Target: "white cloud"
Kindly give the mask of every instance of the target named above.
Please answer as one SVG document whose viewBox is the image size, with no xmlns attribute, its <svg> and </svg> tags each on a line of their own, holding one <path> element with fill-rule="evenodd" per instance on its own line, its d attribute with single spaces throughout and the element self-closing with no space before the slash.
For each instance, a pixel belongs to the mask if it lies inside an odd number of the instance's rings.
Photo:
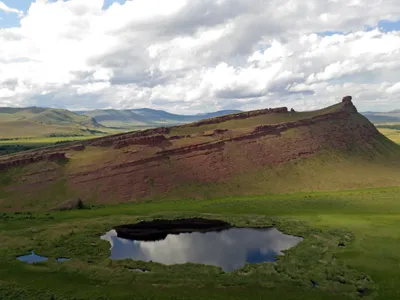
<svg viewBox="0 0 400 300">
<path fill-rule="evenodd" d="M 151 0 L 126 1 L 123 5 L 116 3 L 104 10 L 102 0 L 75 0 L 51 2 L 37 0 L 22 17 L 19 27 L 0 29 L 0 105 L 33 105 L 95 108 L 100 107 L 126 108 L 131 107 L 154 107 L 183 113 L 230 108 L 250 109 L 280 105 L 292 106 L 298 109 L 311 109 L 331 104 L 346 94 L 353 95 L 360 109 L 391 109 L 399 107 L 397 86 L 400 63 L 400 31 L 384 32 L 377 29 L 364 31 L 365 26 L 376 26 L 381 19 L 393 20 L 400 19 L 400 7 L 397 0 L 388 0 L 381 3 L 372 0 L 360 1 L 278 1 L 240 0 L 236 1 L 192 0 L 175 0 L 171 1 Z M 324 31 L 350 32 L 326 37 L 315 34 Z M 4 10 L 5 4 L 0 1 L 0 10 Z"/>
<path fill-rule="evenodd" d="M 24 13 L 22 13 L 24 12 L 17 9 L 12 8 L 7 6 L 4 2 L 0 1 L 0 11 L 2 11 L 6 13 L 14 13 L 18 15 L 20 17 L 22 17 Z"/>
<path fill-rule="evenodd" d="M 395 83 L 395 84 L 391 86 L 386 89 L 387 93 L 392 94 L 400 94 L 400 82 L 399 82 Z"/>
</svg>

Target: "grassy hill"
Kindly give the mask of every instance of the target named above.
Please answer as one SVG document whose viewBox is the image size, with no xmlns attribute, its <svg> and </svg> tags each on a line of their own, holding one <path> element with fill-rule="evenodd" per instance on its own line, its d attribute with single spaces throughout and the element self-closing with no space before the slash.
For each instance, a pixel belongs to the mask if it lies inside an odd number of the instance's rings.
<svg viewBox="0 0 400 300">
<path fill-rule="evenodd" d="M 44 108 L 34 107 L 20 108 L 0 107 L 0 155 L 34 149 L 54 144 L 73 140 L 84 139 L 105 135 L 113 131 L 106 128 L 92 118 L 74 113 L 70 111 L 62 109 Z"/>
<path fill-rule="evenodd" d="M 4 107 L 0 109 L 0 138 L 9 138 L 46 136 L 65 135 L 79 135 L 90 134 L 89 129 L 94 130 L 101 131 L 103 126 L 98 123 L 92 118 L 74 113 L 70 111 L 62 109 L 42 108 L 37 107 L 19 108 L 12 108 Z"/>
<path fill-rule="evenodd" d="M 400 123 L 396 123 L 398 124 L 379 125 L 377 125 L 378 130 L 384 135 L 388 138 L 397 143 L 400 144 Z"/>
<path fill-rule="evenodd" d="M 393 141 L 400 144 L 400 110 L 394 110 L 389 112 L 365 112 L 361 113 L 371 122 L 374 123 L 380 132 Z"/>
<path fill-rule="evenodd" d="M 237 110 L 226 110 L 209 113 L 194 115 L 184 115 L 172 114 L 162 110 L 157 110 L 145 108 L 141 109 L 133 109 L 121 110 L 109 109 L 85 111 L 79 111 L 77 113 L 91 117 L 104 126 L 118 128 L 152 128 L 162 126 L 169 126 L 187 123 L 197 121 L 203 119 L 241 112 Z"/>
<path fill-rule="evenodd" d="M 367 119 L 357 112 L 351 101 L 346 100 L 335 105 L 318 111 L 302 112 L 290 112 L 285 108 L 256 111 L 234 114 L 183 125 L 109 136 L 76 143 L 76 149 L 61 146 L 41 151 L 0 158 L 0 167 L 7 171 L 2 180 L 8 184 L 2 187 L 0 205 L 12 209 L 30 207 L 34 204 L 47 209 L 67 199 L 78 197 L 89 203 L 106 203 L 133 202 L 155 199 L 162 200 L 188 198 L 201 199 L 237 195 L 349 189 L 356 188 L 400 185 L 400 147 L 382 135 Z M 35 186 L 30 192 L 25 191 L 23 199 L 17 202 L 13 200 L 25 186 Z M 43 175 L 39 170 L 46 168 L 53 170 Z M 56 159 L 50 159 L 52 154 Z"/>
</svg>

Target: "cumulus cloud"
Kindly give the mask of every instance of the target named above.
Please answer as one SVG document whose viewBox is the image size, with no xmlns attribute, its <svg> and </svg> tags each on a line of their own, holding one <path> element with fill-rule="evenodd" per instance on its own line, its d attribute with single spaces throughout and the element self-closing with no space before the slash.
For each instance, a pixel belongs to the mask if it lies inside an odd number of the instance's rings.
<svg viewBox="0 0 400 300">
<path fill-rule="evenodd" d="M 375 28 L 380 20 L 395 21 L 400 18 L 400 7 L 395 0 L 388 0 L 381 3 L 371 0 L 301 1 L 217 0 L 172 0 L 167 2 L 158 0 L 128 0 L 123 4 L 115 3 L 104 10 L 104 0 L 80 0 L 56 1 L 36 0 L 22 17 L 18 27 L 0 29 L 0 105 L 31 105 L 76 108 L 110 108 L 152 107 L 180 113 L 193 113 L 227 108 L 250 109 L 280 105 L 285 105 L 299 109 L 312 109 L 332 104 L 346 94 L 353 95 L 359 109 L 398 109 L 397 75 L 400 67 L 400 31 L 385 32 L 378 28 L 366 31 L 366 26 Z M 320 34 L 328 31 L 340 32 L 330 36 Z M 0 10 L 13 10 L 1 3 Z"/>
</svg>

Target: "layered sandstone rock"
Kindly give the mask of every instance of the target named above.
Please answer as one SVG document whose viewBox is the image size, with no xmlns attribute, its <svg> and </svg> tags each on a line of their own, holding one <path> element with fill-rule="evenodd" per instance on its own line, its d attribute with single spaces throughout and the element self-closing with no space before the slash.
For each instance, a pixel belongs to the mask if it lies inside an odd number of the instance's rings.
<svg viewBox="0 0 400 300">
<path fill-rule="evenodd" d="M 38 162 L 43 161 L 56 161 L 63 160 L 67 159 L 65 155 L 65 153 L 56 152 L 54 153 L 35 154 L 35 153 L 23 155 L 9 160 L 6 160 L 0 161 L 0 170 L 6 170 L 11 168 L 24 166 L 29 164 Z"/>
<path fill-rule="evenodd" d="M 271 108 L 265 109 L 246 112 L 239 113 L 222 116 L 210 119 L 203 120 L 196 122 L 188 124 L 177 126 L 175 126 L 179 128 L 192 127 L 197 127 L 203 125 L 216 124 L 232 120 L 244 119 L 261 115 L 269 114 L 273 114 L 288 113 L 288 108 L 286 107 L 279 107 L 277 108 Z"/>
<path fill-rule="evenodd" d="M 115 149 L 119 149 L 130 146 L 131 145 L 140 145 L 153 146 L 157 146 L 167 141 L 166 137 L 163 135 L 157 135 L 155 136 L 148 136 L 137 138 L 133 138 L 121 140 L 113 142 L 113 146 Z"/>
<path fill-rule="evenodd" d="M 110 136 L 103 137 L 91 140 L 86 141 L 82 142 L 87 145 L 94 146 L 101 146 L 106 147 L 114 145 L 118 143 L 119 141 L 131 139 L 143 137 L 154 135 L 160 135 L 167 134 L 170 132 L 170 128 L 162 127 L 159 128 L 151 129 L 140 131 L 125 133 L 118 134 Z"/>
</svg>

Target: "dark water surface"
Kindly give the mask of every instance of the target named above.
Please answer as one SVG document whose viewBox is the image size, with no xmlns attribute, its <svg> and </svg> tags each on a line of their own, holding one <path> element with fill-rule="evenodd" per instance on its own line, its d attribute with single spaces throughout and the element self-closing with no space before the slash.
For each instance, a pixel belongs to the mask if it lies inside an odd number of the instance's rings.
<svg viewBox="0 0 400 300">
<path fill-rule="evenodd" d="M 69 258 L 61 257 L 60 258 L 56 258 L 56 261 L 59 262 L 69 261 L 70 259 Z"/>
<path fill-rule="evenodd" d="M 154 241 L 141 241 L 118 238 L 116 230 L 111 230 L 101 237 L 102 240 L 110 241 L 111 247 L 111 260 L 128 259 L 157 262 L 167 265 L 188 263 L 188 262 L 219 266 L 226 272 L 230 272 L 242 267 L 247 263 L 253 263 L 270 262 L 276 260 L 276 255 L 283 255 L 281 251 L 291 248 L 303 240 L 303 238 L 283 234 L 275 228 L 231 228 L 222 231 L 201 233 L 200 232 L 173 234 L 168 234 L 165 239 Z"/>
</svg>

